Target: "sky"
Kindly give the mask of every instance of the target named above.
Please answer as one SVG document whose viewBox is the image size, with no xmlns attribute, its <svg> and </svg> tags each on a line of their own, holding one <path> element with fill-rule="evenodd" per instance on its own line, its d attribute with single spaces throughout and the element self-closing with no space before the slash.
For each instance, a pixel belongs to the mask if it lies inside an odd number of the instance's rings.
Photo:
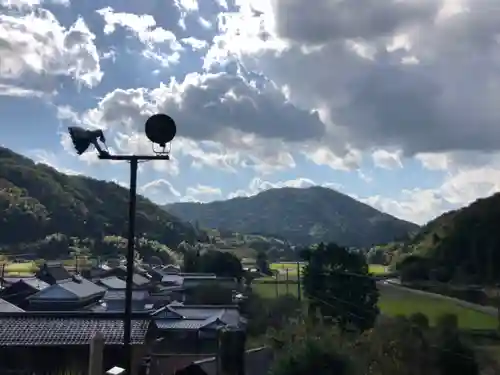
<svg viewBox="0 0 500 375">
<path fill-rule="evenodd" d="M 251 195 L 273 187 L 322 185 L 347 194 L 395 216 L 421 224 L 450 209 L 461 207 L 500 189 L 500 4 L 493 0 L 91 0 L 0 0 L 0 144 L 68 174 L 83 174 L 128 186 L 128 166 L 122 162 L 99 161 L 93 151 L 77 156 L 67 134 L 68 125 L 103 130 L 110 150 L 115 153 L 152 153 L 152 145 L 144 135 L 144 122 L 153 113 L 168 113 L 177 122 L 177 135 L 171 144 L 171 160 L 140 164 L 139 178 L 140 192 L 160 204 L 182 201 L 209 201 Z"/>
</svg>

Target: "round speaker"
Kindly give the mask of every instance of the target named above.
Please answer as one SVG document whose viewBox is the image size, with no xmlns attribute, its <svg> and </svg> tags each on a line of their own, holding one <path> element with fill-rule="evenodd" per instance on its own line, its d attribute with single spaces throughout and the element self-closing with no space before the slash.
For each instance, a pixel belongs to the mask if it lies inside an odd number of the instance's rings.
<svg viewBox="0 0 500 375">
<path fill-rule="evenodd" d="M 176 125 L 174 120 L 169 116 L 165 114 L 153 114 L 145 123 L 145 132 L 147 137 L 150 141 L 163 147 L 168 143 L 172 141 L 176 134 Z"/>
</svg>

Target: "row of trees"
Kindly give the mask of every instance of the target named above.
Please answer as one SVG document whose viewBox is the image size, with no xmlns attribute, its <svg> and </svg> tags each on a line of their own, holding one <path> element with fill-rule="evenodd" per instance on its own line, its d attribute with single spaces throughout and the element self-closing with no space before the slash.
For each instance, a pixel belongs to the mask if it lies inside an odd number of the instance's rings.
<svg viewBox="0 0 500 375">
<path fill-rule="evenodd" d="M 7 245 L 0 248 L 0 253 L 9 254 L 12 258 L 30 260 L 43 259 L 47 260 L 82 259 L 100 259 L 104 260 L 113 259 L 118 259 L 126 255 L 127 239 L 119 236 L 105 236 L 101 238 L 86 238 L 70 237 L 60 233 L 45 236 L 43 239 L 32 242 Z M 179 264 L 183 257 L 183 252 L 179 250 L 175 251 L 157 241 L 148 239 L 143 237 L 136 238 L 136 245 L 137 255 L 148 262 L 152 260 L 156 263 L 171 264 Z"/>
</svg>

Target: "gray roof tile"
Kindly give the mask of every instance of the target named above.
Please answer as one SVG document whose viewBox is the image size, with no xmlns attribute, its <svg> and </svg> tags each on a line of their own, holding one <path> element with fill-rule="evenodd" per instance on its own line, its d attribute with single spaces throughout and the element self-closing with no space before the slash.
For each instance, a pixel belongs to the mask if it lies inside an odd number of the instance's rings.
<svg viewBox="0 0 500 375">
<path fill-rule="evenodd" d="M 23 312 L 24 310 L 13 304 L 9 303 L 9 302 L 2 299 L 0 299 L 0 312 Z"/>
<path fill-rule="evenodd" d="M 200 329 L 206 324 L 204 320 L 190 320 L 178 319 L 180 320 L 174 319 L 161 319 L 154 321 L 157 327 L 162 330 L 177 330 L 175 329 L 183 330 L 181 329 L 190 330 L 195 330 Z"/>
<path fill-rule="evenodd" d="M 108 290 L 104 295 L 103 299 L 106 300 L 125 300 L 126 295 L 126 291 L 124 290 Z M 144 300 L 148 298 L 149 296 L 149 292 L 145 291 L 137 290 L 133 290 L 132 293 L 132 300 Z"/>
<path fill-rule="evenodd" d="M 50 286 L 29 297 L 30 301 L 64 300 L 81 299 L 85 299 L 99 296 L 100 295 L 104 295 L 105 289 L 85 279 L 81 278 L 78 282 L 70 280 L 58 283 Z"/>
<path fill-rule="evenodd" d="M 35 277 L 31 278 L 25 278 L 19 281 L 27 285 L 36 290 L 40 291 L 50 286 L 51 285 Z"/>
<path fill-rule="evenodd" d="M 123 344 L 123 319 L 104 317 L 68 316 L 64 317 L 35 315 L 27 313 L 17 313 L 12 315 L 0 314 L 0 346 L 41 346 L 64 345 L 87 345 L 97 332 L 102 332 L 106 344 Z M 132 344 L 143 344 L 149 325 L 149 320 L 145 319 L 132 320 Z"/>
<path fill-rule="evenodd" d="M 125 289 L 126 287 L 126 282 L 115 276 L 109 276 L 111 277 L 102 278 L 97 282 L 102 285 L 109 289 Z"/>
</svg>

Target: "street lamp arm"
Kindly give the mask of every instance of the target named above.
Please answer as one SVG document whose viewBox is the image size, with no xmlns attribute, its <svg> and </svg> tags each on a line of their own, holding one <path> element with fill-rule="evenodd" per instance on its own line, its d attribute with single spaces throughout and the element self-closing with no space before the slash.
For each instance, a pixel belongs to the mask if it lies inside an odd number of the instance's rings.
<svg viewBox="0 0 500 375">
<path fill-rule="evenodd" d="M 100 151 L 98 156 L 100 160 L 112 160 L 131 161 L 135 160 L 136 161 L 163 160 L 170 160 L 170 156 L 168 154 L 148 155 L 115 155 L 110 153 L 103 150 L 104 151 Z"/>
</svg>

